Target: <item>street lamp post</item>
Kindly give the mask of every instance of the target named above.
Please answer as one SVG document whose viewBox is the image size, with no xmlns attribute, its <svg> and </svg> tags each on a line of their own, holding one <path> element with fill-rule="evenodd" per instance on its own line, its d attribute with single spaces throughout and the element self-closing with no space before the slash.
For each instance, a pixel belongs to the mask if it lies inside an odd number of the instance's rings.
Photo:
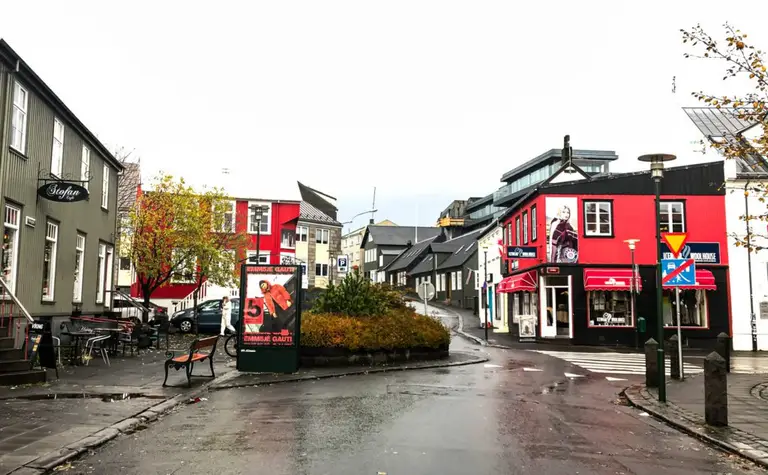
<svg viewBox="0 0 768 475">
<path fill-rule="evenodd" d="M 651 175 L 654 182 L 656 225 L 656 240 L 655 245 L 657 253 L 656 286 L 657 313 L 656 319 L 658 347 L 657 352 L 658 384 L 658 397 L 660 402 L 666 402 L 665 358 L 664 353 L 664 336 L 662 290 L 662 270 L 661 231 L 660 227 L 661 223 L 661 203 L 660 199 L 661 189 L 661 181 L 663 177 L 664 163 L 676 159 L 676 155 L 666 154 L 651 154 L 641 156 L 637 159 L 642 162 L 650 163 Z"/>
<path fill-rule="evenodd" d="M 484 335 L 486 343 L 488 342 L 488 328 L 489 324 L 488 319 L 488 310 L 489 300 L 490 294 L 488 284 L 487 263 L 487 259 L 488 247 L 484 245 L 483 249 L 484 253 L 484 281 L 483 290 L 486 297 L 486 301 L 484 307 Z"/>
<path fill-rule="evenodd" d="M 256 255 L 257 263 L 260 263 L 260 248 L 261 222 L 263 218 L 263 210 L 262 206 L 258 205 L 251 206 L 251 210 L 254 214 L 253 220 L 255 220 L 257 229 Z"/>
<path fill-rule="evenodd" d="M 636 308 L 637 274 L 635 262 L 635 255 L 636 243 L 640 241 L 639 239 L 628 239 L 623 242 L 627 243 L 631 253 L 631 264 L 632 274 L 630 283 L 631 301 L 631 316 L 635 331 L 635 345 L 637 349 L 639 346 L 639 339 L 638 324 L 636 316 Z"/>
</svg>

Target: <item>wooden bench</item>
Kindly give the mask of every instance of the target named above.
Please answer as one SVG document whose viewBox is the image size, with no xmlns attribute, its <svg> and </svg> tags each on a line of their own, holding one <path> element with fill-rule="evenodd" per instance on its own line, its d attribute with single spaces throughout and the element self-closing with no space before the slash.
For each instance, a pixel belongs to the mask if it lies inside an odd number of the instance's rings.
<svg viewBox="0 0 768 475">
<path fill-rule="evenodd" d="M 172 350 L 166 353 L 167 359 L 164 364 L 165 376 L 163 387 L 167 386 L 167 381 L 169 368 L 173 367 L 177 371 L 184 366 L 188 381 L 188 387 L 191 387 L 191 378 L 195 362 L 202 362 L 207 359 L 210 362 L 211 376 L 204 376 L 215 378 L 213 357 L 214 358 L 217 344 L 219 340 L 219 336 L 214 336 L 209 338 L 197 339 L 190 345 L 189 350 Z M 178 356 L 175 353 L 183 353 Z"/>
</svg>

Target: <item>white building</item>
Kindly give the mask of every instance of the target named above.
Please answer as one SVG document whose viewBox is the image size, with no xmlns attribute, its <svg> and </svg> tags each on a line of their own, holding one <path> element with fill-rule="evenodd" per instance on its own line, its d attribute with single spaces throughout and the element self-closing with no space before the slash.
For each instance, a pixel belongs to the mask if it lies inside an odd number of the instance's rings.
<svg viewBox="0 0 768 475">
<path fill-rule="evenodd" d="M 768 161 L 755 150 L 744 158 L 726 160 L 724 164 L 726 217 L 726 230 L 731 239 L 728 240 L 729 286 L 733 349 L 739 351 L 768 350 L 768 240 L 766 236 L 766 222 L 756 219 L 745 221 L 744 217 L 748 215 L 753 217 L 764 216 L 768 211 L 766 204 L 760 201 L 760 194 L 755 188 L 765 190 L 768 186 Z M 738 119 L 731 110 L 711 108 L 683 108 L 709 142 L 737 141 L 743 146 L 748 146 L 749 139 L 762 132 L 759 125 L 751 124 Z M 747 238 L 747 223 L 750 227 L 750 240 L 752 249 L 766 249 L 749 252 L 746 247 L 735 245 L 739 241 L 744 242 Z"/>
<path fill-rule="evenodd" d="M 496 293 L 496 285 L 502 280 L 502 264 L 501 243 L 503 236 L 503 229 L 497 225 L 488 229 L 485 233 L 481 233 L 478 237 L 478 268 L 478 276 L 475 280 L 475 284 L 478 294 L 479 309 L 478 316 L 478 324 L 482 328 L 485 320 L 486 304 L 488 308 L 488 321 L 493 323 L 494 332 L 505 333 L 509 332 L 507 317 L 507 294 Z M 487 269 L 490 292 L 483 290 L 483 280 L 484 269 Z M 487 261 L 485 252 L 487 248 Z"/>
</svg>

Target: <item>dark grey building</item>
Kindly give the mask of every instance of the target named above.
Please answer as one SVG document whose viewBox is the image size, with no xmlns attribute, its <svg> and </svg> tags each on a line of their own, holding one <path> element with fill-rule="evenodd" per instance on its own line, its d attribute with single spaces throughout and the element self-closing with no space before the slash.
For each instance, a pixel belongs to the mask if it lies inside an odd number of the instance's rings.
<svg viewBox="0 0 768 475">
<path fill-rule="evenodd" d="M 441 234 L 441 228 L 425 227 L 393 226 L 386 226 L 368 225 L 361 242 L 361 247 L 364 251 L 362 270 L 365 276 L 375 282 L 383 282 L 385 278 L 385 273 L 383 269 L 396 259 L 405 248 L 420 241 L 435 237 Z"/>
<path fill-rule="evenodd" d="M 4 41 L 0 40 L 0 192 L 3 209 L 2 277 L 8 288 L 32 317 L 70 316 L 76 309 L 87 315 L 98 315 L 109 309 L 114 279 L 117 190 L 118 175 L 123 166 L 54 93 Z M 8 301 L 12 298 L 6 293 L 2 294 Z"/>
<path fill-rule="evenodd" d="M 416 289 L 415 279 L 410 275 L 410 271 L 429 253 L 431 244 L 437 242 L 443 242 L 446 238 L 443 233 L 435 237 L 426 239 L 410 246 L 401 251 L 400 255 L 388 265 L 383 268 L 387 282 L 394 286 L 412 289 Z"/>
</svg>

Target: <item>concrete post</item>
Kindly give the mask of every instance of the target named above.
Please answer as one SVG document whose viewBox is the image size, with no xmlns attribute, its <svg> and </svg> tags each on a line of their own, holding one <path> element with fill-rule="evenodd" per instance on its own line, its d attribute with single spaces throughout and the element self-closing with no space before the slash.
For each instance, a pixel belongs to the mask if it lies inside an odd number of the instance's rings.
<svg viewBox="0 0 768 475">
<path fill-rule="evenodd" d="M 717 341 L 715 351 L 724 359 L 725 363 L 726 372 L 730 372 L 730 364 L 731 342 L 730 336 L 726 332 L 721 332 L 717 337 Z"/>
<path fill-rule="evenodd" d="M 678 339 L 677 335 L 673 335 L 668 342 L 668 352 L 670 359 L 671 378 L 675 380 L 681 379 L 679 360 L 678 345 Z"/>
<path fill-rule="evenodd" d="M 728 420 L 727 376 L 725 359 L 720 356 L 717 352 L 712 352 L 704 359 L 705 413 L 705 420 L 708 425 L 715 426 L 728 426 Z"/>
<path fill-rule="evenodd" d="M 651 388 L 658 387 L 658 370 L 659 372 L 657 356 L 658 344 L 652 337 L 645 344 L 646 386 L 646 387 Z"/>
</svg>

